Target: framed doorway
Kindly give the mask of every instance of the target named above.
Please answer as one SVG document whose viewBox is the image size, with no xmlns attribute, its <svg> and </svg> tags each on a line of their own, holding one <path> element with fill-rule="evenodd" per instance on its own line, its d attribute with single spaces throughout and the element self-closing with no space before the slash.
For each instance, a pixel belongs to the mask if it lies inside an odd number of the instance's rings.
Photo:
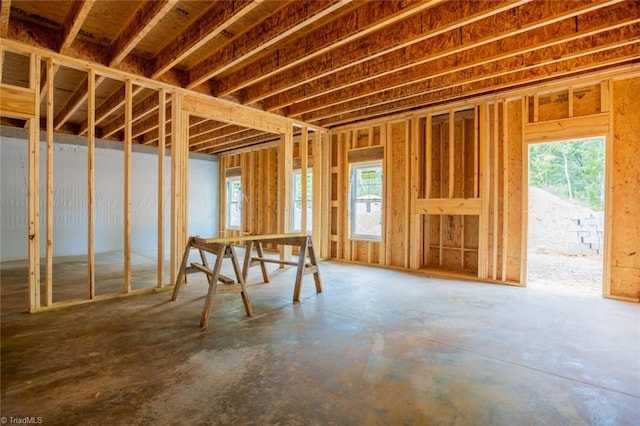
<svg viewBox="0 0 640 426">
<path fill-rule="evenodd" d="M 591 138 L 571 139 L 538 143 L 532 142 L 527 144 L 527 254 L 527 286 L 566 293 L 600 295 L 606 294 L 604 265 L 606 238 L 605 214 L 606 204 L 606 136 L 596 136 Z"/>
</svg>

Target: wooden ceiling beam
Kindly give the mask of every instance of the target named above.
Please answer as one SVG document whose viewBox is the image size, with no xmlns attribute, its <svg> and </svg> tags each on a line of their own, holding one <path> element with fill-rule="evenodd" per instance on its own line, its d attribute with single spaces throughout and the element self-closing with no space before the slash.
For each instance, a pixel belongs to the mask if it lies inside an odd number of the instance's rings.
<svg viewBox="0 0 640 426">
<path fill-rule="evenodd" d="M 116 111 L 124 105 L 125 89 L 123 84 L 96 109 L 95 118 L 95 124 L 98 125 L 108 116 Z M 86 133 L 88 126 L 88 121 L 86 118 L 79 126 L 81 136 Z M 139 86 L 137 89 L 142 90 Z"/>
<path fill-rule="evenodd" d="M 180 34 L 154 58 L 149 77 L 156 78 L 172 68 L 234 23 L 245 16 L 264 0 L 236 0 L 234 1 L 212 2 L 212 7 L 208 10 Z"/>
<path fill-rule="evenodd" d="M 342 113 L 336 110 L 334 114 L 322 116 L 309 120 L 323 126 L 336 126 L 357 121 L 371 119 L 404 111 L 414 108 L 420 108 L 443 104 L 458 100 L 494 93 L 498 91 L 530 86 L 544 82 L 575 76 L 589 72 L 595 72 L 625 63 L 640 63 L 637 53 L 640 48 L 640 42 L 631 41 L 627 45 L 585 55 L 563 59 L 559 58 L 537 66 L 517 68 L 512 68 L 507 71 L 467 81 L 455 81 L 455 76 L 446 76 L 449 81 L 442 81 L 437 88 L 434 84 L 433 89 L 423 91 L 420 95 L 398 98 L 389 102 L 379 103 L 369 106 L 360 105 L 357 109 L 348 109 L 341 108 Z"/>
<path fill-rule="evenodd" d="M 0 7 L 0 37 L 7 37 L 9 33 L 9 25 L 11 6 L 11 0 L 1 0 Z"/>
<path fill-rule="evenodd" d="M 593 40 L 593 35 L 604 32 L 595 43 L 605 45 L 619 42 L 621 37 L 628 36 L 639 29 L 634 23 L 640 22 L 640 16 L 620 4 L 584 15 L 583 23 L 577 27 L 574 18 L 568 19 L 529 31 L 511 36 L 503 40 L 499 38 L 488 43 L 479 43 L 475 46 L 463 44 L 446 53 L 438 52 L 438 46 L 451 45 L 445 40 L 433 39 L 433 59 L 415 66 L 391 73 L 369 69 L 376 78 L 366 79 L 359 83 L 350 85 L 343 82 L 344 86 L 340 87 L 340 81 L 336 83 L 339 89 L 294 104 L 286 110 L 287 116 L 295 117 L 334 105 L 379 93 L 387 90 L 415 84 L 435 77 L 529 52 L 540 51 L 546 48 L 576 40 L 583 44 L 588 40 Z M 626 31 L 615 35 L 613 31 L 626 26 Z"/>
<path fill-rule="evenodd" d="M 59 130 L 67 121 L 88 98 L 88 92 L 89 88 L 88 83 L 88 76 L 85 76 L 82 82 L 70 96 L 65 104 L 56 115 L 54 119 L 54 130 Z"/>
<path fill-rule="evenodd" d="M 108 65 L 112 66 L 120 63 L 136 46 L 160 21 L 176 4 L 179 0 L 156 0 L 141 2 L 141 6 L 127 23 L 124 28 L 112 42 L 109 51 L 109 58 Z"/>
<path fill-rule="evenodd" d="M 128 23 L 120 34 L 112 43 L 108 51 L 107 57 L 105 62 L 112 67 L 120 64 L 135 46 L 174 5 L 177 0 L 161 0 L 149 2 L 142 2 L 142 6 Z M 55 118 L 54 128 L 58 130 L 87 99 L 88 84 L 86 79 L 74 92 Z M 71 11 L 67 17 L 67 22 L 72 15 L 77 15 L 74 11 L 79 8 L 78 4 L 85 4 L 82 10 L 84 20 L 92 7 L 95 0 L 74 2 Z M 97 110 L 106 109 L 113 103 L 113 98 L 108 100 L 99 106 Z M 95 85 L 96 89 L 106 80 L 103 76 L 97 76 Z M 86 131 L 87 119 L 80 126 L 83 135 Z M 96 115 L 97 123 L 106 116 Z M 140 88 L 134 88 L 134 95 L 140 92 Z M 64 49 L 69 50 L 71 42 Z M 125 102 L 123 96 L 121 104 Z"/>
<path fill-rule="evenodd" d="M 136 138 L 152 130 L 158 129 L 159 125 L 159 107 L 158 109 L 144 118 L 135 122 L 132 127 L 132 137 Z M 170 124 L 171 120 L 171 104 L 165 106 L 166 116 L 165 124 Z"/>
<path fill-rule="evenodd" d="M 310 33 L 300 38 L 287 43 L 268 55 L 216 81 L 214 96 L 225 96 L 278 73 L 330 51 L 335 48 L 383 28 L 433 6 L 443 0 L 424 1 L 420 0 L 411 0 L 404 2 L 381 0 L 377 1 L 367 1 L 356 9 L 324 25 Z"/>
<path fill-rule="evenodd" d="M 69 54 L 69 50 L 96 0 L 79 0 L 71 3 L 71 7 L 65 18 L 59 33 L 58 52 L 65 54 Z M 88 81 L 86 78 L 71 96 L 60 112 L 56 116 L 54 120 L 54 128 L 57 132 L 63 126 L 71 115 L 78 109 L 81 104 L 87 100 Z M 96 81 L 96 86 L 101 83 L 100 76 Z M 54 78 L 59 68 L 57 66 L 54 70 Z"/>
<path fill-rule="evenodd" d="M 236 125 L 229 126 L 213 130 L 209 132 L 196 136 L 190 136 L 189 143 L 190 147 L 195 147 L 209 142 L 213 143 L 217 140 L 223 138 L 235 135 L 244 132 L 248 128 Z"/>
<path fill-rule="evenodd" d="M 279 137 L 268 133 L 263 133 L 263 134 L 238 140 L 228 144 L 220 145 L 210 148 L 202 152 L 203 154 L 218 155 L 230 151 L 234 151 L 251 147 L 258 145 L 262 146 L 269 142 L 279 141 Z"/>
<path fill-rule="evenodd" d="M 215 147 L 221 147 L 261 135 L 267 134 L 269 133 L 259 130 L 257 130 L 244 128 L 243 131 L 234 133 L 234 134 L 223 137 L 216 138 L 216 139 L 205 144 L 201 144 L 193 150 L 196 152 L 202 152 Z"/>
<path fill-rule="evenodd" d="M 230 124 L 217 121 L 213 120 L 206 119 L 203 123 L 200 123 L 193 127 L 189 128 L 189 136 L 194 137 L 199 136 L 206 133 L 220 129 L 230 126 Z"/>
<path fill-rule="evenodd" d="M 188 70 L 188 82 L 186 87 L 191 89 L 214 77 L 249 58 L 259 52 L 270 47 L 339 9 L 349 3 L 352 0 L 316 0 L 311 2 L 294 1 L 269 16 L 265 20 L 237 38 L 230 43 L 214 53 L 203 61 Z"/>
<path fill-rule="evenodd" d="M 154 126 L 153 128 L 149 128 L 143 135 L 141 143 L 147 145 L 152 144 L 157 142 L 159 138 L 158 126 Z M 205 118 L 190 115 L 189 120 L 189 134 L 191 134 L 192 129 L 197 128 L 201 125 L 205 124 L 208 122 L 213 122 L 213 120 L 209 120 Z M 165 135 L 166 133 L 166 141 L 165 146 L 171 146 L 170 141 L 171 129 L 170 125 L 171 121 L 171 117 L 167 117 L 166 121 Z"/>
<path fill-rule="evenodd" d="M 377 79 L 393 72 L 412 67 L 418 64 L 441 58 L 451 57 L 455 58 L 455 54 L 466 49 L 504 39 L 574 16 L 596 6 L 592 4 L 579 2 L 554 2 L 543 5 L 533 1 L 510 10 L 488 16 L 460 27 L 441 32 L 419 42 L 354 65 L 344 69 L 339 73 L 332 73 L 293 88 L 264 100 L 263 105 L 265 110 L 272 111 L 297 102 L 344 88 L 371 79 Z"/>
<path fill-rule="evenodd" d="M 69 48 L 75 39 L 95 2 L 95 0 L 79 0 L 71 2 L 71 7 L 65 18 L 60 31 L 60 36 L 58 48 L 58 52 L 66 54 Z"/>
<path fill-rule="evenodd" d="M 158 97 L 152 93 L 137 104 L 133 105 L 132 116 L 138 120 L 158 110 Z M 125 124 L 124 113 L 115 118 L 105 125 L 99 128 L 101 137 L 108 137 L 123 129 Z M 132 96 L 135 100 L 135 95 Z"/>
<path fill-rule="evenodd" d="M 515 7 L 524 2 L 523 0 L 512 1 L 462 2 L 443 2 L 430 9 L 363 37 L 341 46 L 317 57 L 312 62 L 305 62 L 279 73 L 273 77 L 251 85 L 244 89 L 243 103 L 250 104 L 264 100 L 286 90 L 310 83 L 311 81 L 350 67 L 354 65 L 394 51 L 436 35 L 468 24 Z"/>
<path fill-rule="evenodd" d="M 139 137 L 153 131 L 157 130 L 160 126 L 159 119 L 159 109 L 146 118 L 135 122 L 132 131 L 134 137 Z M 170 135 L 171 131 L 170 125 L 172 120 L 171 117 L 172 108 L 169 102 L 165 110 L 165 122 L 166 128 L 165 133 Z M 190 116 L 189 119 L 189 129 L 202 124 L 205 121 L 210 121 L 205 118 L 200 117 Z M 157 135 L 153 141 L 148 138 L 143 138 L 143 143 L 146 144 L 157 140 L 158 136 Z M 189 134 L 191 135 L 191 130 L 189 130 Z"/>
<path fill-rule="evenodd" d="M 614 62 L 626 61 L 629 53 L 627 46 L 637 42 L 626 40 L 604 45 L 597 43 L 584 50 L 580 48 L 581 40 L 575 40 L 572 46 L 555 46 L 552 52 L 548 49 L 532 52 L 482 65 L 466 70 L 462 70 L 436 77 L 422 83 L 416 83 L 404 88 L 385 91 L 378 94 L 323 109 L 305 117 L 312 122 L 319 119 L 325 120 L 348 111 L 359 111 L 382 105 L 390 101 L 399 102 L 408 99 L 415 99 L 427 93 L 439 92 L 451 88 L 465 86 L 486 80 L 512 74 L 517 70 L 523 73 L 532 69 L 532 76 L 537 77 L 536 71 L 546 67 L 552 67 L 557 63 L 557 69 L 551 68 L 557 78 L 562 68 L 567 74 L 574 71 L 566 64 L 581 64 L 585 67 L 584 58 L 589 58 L 594 61 L 591 66 L 595 68 L 604 65 L 596 61 L 604 56 L 597 53 L 607 52 L 606 61 L 612 61 L 612 57 L 617 54 L 624 56 L 618 61 L 613 57 Z M 567 47 L 571 50 L 571 54 L 567 54 Z"/>
</svg>

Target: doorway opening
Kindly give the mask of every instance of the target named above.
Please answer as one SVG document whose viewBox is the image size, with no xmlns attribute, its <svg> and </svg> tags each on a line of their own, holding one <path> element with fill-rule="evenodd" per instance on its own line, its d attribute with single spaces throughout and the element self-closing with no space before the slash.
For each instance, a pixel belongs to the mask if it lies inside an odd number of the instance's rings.
<svg viewBox="0 0 640 426">
<path fill-rule="evenodd" d="M 603 270 L 605 183 L 605 137 L 535 144 L 529 145 L 528 156 L 528 257 L 527 280 L 528 286 L 547 290 L 599 295 L 603 294 Z"/>
</svg>

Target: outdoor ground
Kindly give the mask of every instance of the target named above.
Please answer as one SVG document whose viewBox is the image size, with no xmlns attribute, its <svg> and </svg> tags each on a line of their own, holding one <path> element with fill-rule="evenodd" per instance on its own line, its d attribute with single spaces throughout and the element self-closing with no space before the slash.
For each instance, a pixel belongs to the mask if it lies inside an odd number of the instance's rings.
<svg viewBox="0 0 640 426">
<path fill-rule="evenodd" d="M 569 256 L 557 254 L 550 254 L 528 253 L 528 287 L 546 289 L 553 291 L 576 292 L 585 294 L 602 295 L 602 258 L 595 256 Z"/>
<path fill-rule="evenodd" d="M 568 230 L 570 225 L 569 218 L 580 217 L 588 217 L 593 211 L 587 208 L 572 204 L 550 193 L 538 188 L 529 187 L 529 235 L 528 258 L 528 286 L 552 291 L 569 292 L 598 295 L 602 295 L 602 269 L 603 261 L 601 255 L 578 256 L 567 255 L 567 244 Z"/>
</svg>

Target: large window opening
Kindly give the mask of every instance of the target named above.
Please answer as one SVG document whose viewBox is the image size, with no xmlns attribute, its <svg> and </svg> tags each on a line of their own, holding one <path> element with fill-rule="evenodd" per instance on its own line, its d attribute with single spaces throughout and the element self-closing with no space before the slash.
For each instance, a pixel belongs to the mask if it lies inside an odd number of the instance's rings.
<svg viewBox="0 0 640 426">
<path fill-rule="evenodd" d="M 528 233 L 528 285 L 539 288 L 595 294 L 602 294 L 603 280 L 604 204 L 605 175 L 604 171 L 605 137 L 530 145 L 529 150 Z"/>
<path fill-rule="evenodd" d="M 231 229 L 241 229 L 242 209 L 242 202 L 241 179 L 240 175 L 226 178 L 226 228 Z"/>
<path fill-rule="evenodd" d="M 357 164 L 352 165 L 351 173 L 350 192 L 350 220 L 351 230 L 350 234 L 352 238 L 381 239 L 382 229 L 382 198 L 383 184 L 382 161 L 376 161 L 376 162 Z"/>
<path fill-rule="evenodd" d="M 299 169 L 293 171 L 293 207 L 292 211 L 293 217 L 293 232 L 302 232 L 302 177 L 302 173 Z M 307 173 L 306 188 L 307 186 L 306 195 L 306 233 L 312 233 L 312 188 L 313 182 L 312 178 L 313 174 L 312 170 L 308 169 Z"/>
</svg>

